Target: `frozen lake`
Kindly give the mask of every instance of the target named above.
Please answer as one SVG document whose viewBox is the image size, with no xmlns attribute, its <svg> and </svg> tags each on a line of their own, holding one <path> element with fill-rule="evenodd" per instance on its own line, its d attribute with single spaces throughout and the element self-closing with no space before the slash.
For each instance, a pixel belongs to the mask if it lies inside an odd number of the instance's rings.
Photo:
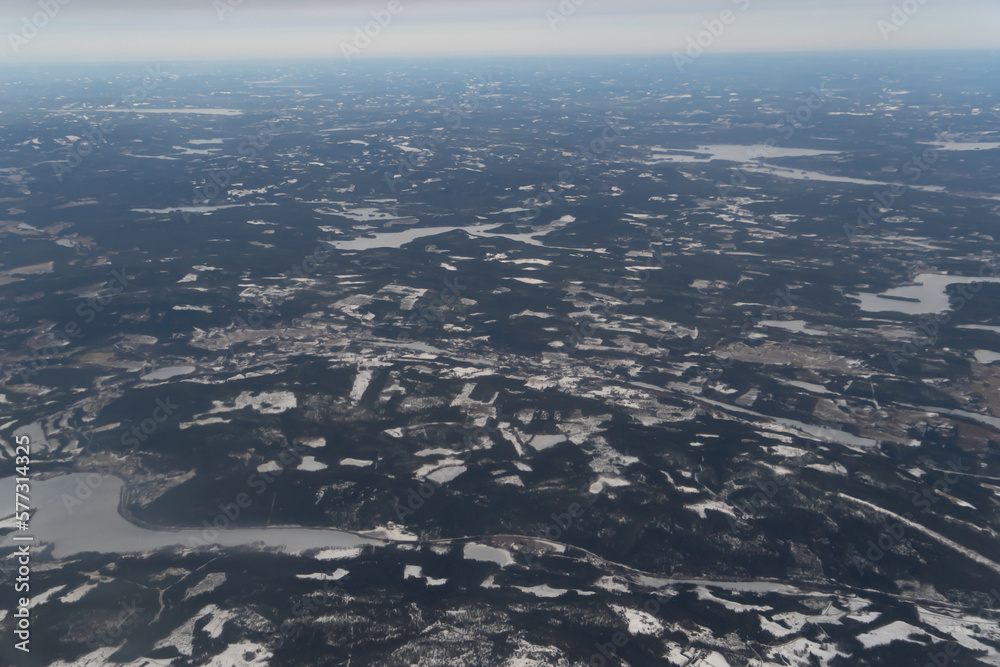
<svg viewBox="0 0 1000 667">
<path fill-rule="evenodd" d="M 421 238 L 437 235 L 459 230 L 471 233 L 478 228 L 472 227 L 447 226 L 443 227 L 412 228 L 401 231 L 376 233 L 369 237 L 361 237 L 351 240 L 329 242 L 333 247 L 339 250 L 363 250 L 383 248 L 400 248 L 404 245 Z M 481 228 L 484 230 L 496 228 L 500 225 L 490 225 Z"/>
<path fill-rule="evenodd" d="M 34 482 L 30 486 L 30 504 L 35 510 L 28 533 L 13 532 L 0 539 L 0 546 L 20 545 L 11 538 L 19 534 L 35 536 L 34 544 L 49 543 L 54 544 L 53 557 L 61 559 L 85 552 L 116 553 L 149 552 L 163 548 L 200 546 L 205 542 L 229 547 L 248 546 L 257 543 L 295 553 L 315 548 L 350 548 L 368 544 L 378 545 L 386 542 L 335 530 L 298 528 L 238 528 L 218 531 L 218 537 L 201 529 L 167 530 L 152 530 L 131 523 L 118 512 L 119 499 L 124 483 L 120 478 L 92 473 L 77 473 Z M 217 506 L 192 508 L 194 521 L 211 520 L 219 511 Z M 14 499 L 14 477 L 0 478 L 0 497 Z M 264 502 L 248 488 L 246 492 L 256 502 Z M 1 525 L 13 526 L 6 518 Z"/>
<path fill-rule="evenodd" d="M 1000 143 L 994 142 L 936 142 L 928 144 L 938 150 L 959 151 L 967 151 L 992 150 L 1000 148 Z"/>
<path fill-rule="evenodd" d="M 994 363 L 1000 361 L 1000 353 L 986 350 L 976 350 L 974 353 L 975 357 L 979 363 L 986 364 Z"/>
<path fill-rule="evenodd" d="M 197 369 L 193 366 L 173 366 L 158 369 L 142 376 L 140 379 L 144 381 L 152 381 L 169 379 L 173 377 L 185 375 L 192 373 Z"/>
<path fill-rule="evenodd" d="M 215 211 L 233 208 L 263 206 L 275 206 L 278 204 L 270 203 L 242 203 L 240 204 L 233 204 L 197 206 L 177 206 L 166 208 L 155 209 L 151 208 L 135 208 L 130 210 L 135 212 L 167 214 L 173 212 L 210 213 Z"/>
<path fill-rule="evenodd" d="M 759 144 L 757 145 L 710 145 L 689 149 L 668 149 L 656 146 L 652 149 L 655 162 L 681 163 L 704 162 L 715 160 L 722 160 L 743 163 L 747 163 L 762 158 L 766 159 L 790 157 L 811 157 L 816 156 L 838 154 L 842 151 L 789 148 Z"/>
<path fill-rule="evenodd" d="M 101 111 L 120 113 L 172 114 L 218 115 L 229 116 L 243 115 L 241 110 L 218 108 L 178 108 L 174 109 L 166 108 L 150 108 L 136 107 L 134 108 L 105 108 Z"/>
<path fill-rule="evenodd" d="M 826 332 L 815 329 L 810 329 L 806 321 L 802 320 L 784 320 L 780 321 L 768 320 L 759 322 L 760 326 L 779 328 L 794 332 L 817 336 L 825 336 Z"/>
<path fill-rule="evenodd" d="M 453 226 L 418 228 L 411 228 L 400 231 L 374 233 L 369 237 L 361 237 L 350 240 L 328 242 L 333 247 L 339 250 L 363 250 L 385 248 L 400 248 L 404 245 L 418 239 L 456 231 L 462 231 L 474 237 L 501 237 L 514 241 L 536 246 L 545 247 L 540 239 L 544 238 L 548 233 L 558 230 L 575 221 L 572 216 L 565 216 L 546 225 L 524 233 L 495 233 L 491 231 L 498 228 L 503 224 L 491 224 L 467 226 Z"/>
<path fill-rule="evenodd" d="M 945 312 L 950 309 L 949 299 L 946 291 L 949 284 L 1000 283 L 1000 278 L 953 276 L 942 274 L 921 274 L 914 278 L 914 284 L 891 289 L 880 294 L 866 293 L 849 295 L 860 300 L 860 309 L 865 312 L 895 312 L 919 315 Z"/>
</svg>

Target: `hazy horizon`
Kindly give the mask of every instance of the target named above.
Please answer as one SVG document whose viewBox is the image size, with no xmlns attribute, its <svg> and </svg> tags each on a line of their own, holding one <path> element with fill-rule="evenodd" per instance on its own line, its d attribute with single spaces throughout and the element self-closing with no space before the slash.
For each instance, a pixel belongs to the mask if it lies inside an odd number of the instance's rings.
<svg viewBox="0 0 1000 667">
<path fill-rule="evenodd" d="M 513 0 L 501 3 L 448 0 L 395 0 L 323 2 L 316 0 L 291 0 L 278 4 L 257 0 L 175 0 L 168 6 L 142 5 L 116 0 L 13 0 L 8 9 L 0 64 L 161 60 L 231 60 L 332 58 L 350 62 L 377 57 L 474 56 L 679 55 L 710 53 L 849 52 L 919 50 L 986 50 L 1000 48 L 994 27 L 1000 24 L 1000 4 L 983 0 L 956 0 L 946 5 L 927 0 L 851 0 L 838 4 L 816 0 L 720 0 L 708 3 L 691 0 L 624 0 L 614 4 L 597 0 Z"/>
</svg>

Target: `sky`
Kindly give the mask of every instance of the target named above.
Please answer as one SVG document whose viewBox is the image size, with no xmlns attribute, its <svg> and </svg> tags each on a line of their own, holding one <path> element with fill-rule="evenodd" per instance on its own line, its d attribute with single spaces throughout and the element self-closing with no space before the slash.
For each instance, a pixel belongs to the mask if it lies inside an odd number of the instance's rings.
<svg viewBox="0 0 1000 667">
<path fill-rule="evenodd" d="M 338 59 L 348 63 L 368 58 L 417 56 L 588 55 L 665 54 L 681 57 L 699 53 L 957 49 L 1000 49 L 1000 3 L 996 0 L 151 0 L 3 0 L 4 43 L 0 47 L 0 64 L 42 62 L 193 60 L 312 57 Z"/>
</svg>

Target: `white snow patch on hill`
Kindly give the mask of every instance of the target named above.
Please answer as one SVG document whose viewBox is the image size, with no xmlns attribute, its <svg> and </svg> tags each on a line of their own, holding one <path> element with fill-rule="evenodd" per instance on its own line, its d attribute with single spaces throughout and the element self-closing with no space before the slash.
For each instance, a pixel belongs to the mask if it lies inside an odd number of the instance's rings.
<svg viewBox="0 0 1000 667">
<path fill-rule="evenodd" d="M 711 509 L 735 517 L 736 515 L 729 506 L 719 501 L 713 500 L 705 500 L 698 503 L 684 506 L 685 508 L 695 512 L 703 519 L 706 519 L 706 511 Z"/>
<path fill-rule="evenodd" d="M 297 469 L 304 471 L 320 471 L 326 469 L 327 465 L 317 461 L 314 456 L 304 456 L 301 461 Z"/>
<path fill-rule="evenodd" d="M 233 667 L 237 665 L 241 667 L 267 667 L 273 654 L 263 646 L 247 641 L 229 646 L 223 653 L 212 658 L 210 662 L 206 663 L 204 667 Z"/>
<path fill-rule="evenodd" d="M 357 402 L 359 401 L 368 387 L 374 375 L 374 370 L 360 370 L 355 378 L 350 394 L 351 401 Z"/>
<path fill-rule="evenodd" d="M 97 583 L 89 583 L 80 586 L 77 588 L 71 591 L 59 599 L 60 602 L 67 603 L 71 603 L 76 602 L 83 598 L 86 594 L 86 593 L 100 585 Z"/>
<path fill-rule="evenodd" d="M 362 460 L 350 458 L 340 460 L 340 465 L 343 466 L 366 467 L 373 465 L 374 462 L 369 460 Z"/>
<path fill-rule="evenodd" d="M 910 624 L 900 621 L 896 621 L 882 627 L 857 636 L 857 639 L 864 645 L 866 649 L 882 645 L 887 645 L 895 641 L 904 641 L 912 643 L 920 643 L 911 640 L 910 637 L 914 635 L 923 635 L 927 632 Z"/>
<path fill-rule="evenodd" d="M 523 592 L 531 594 L 541 598 L 551 598 L 558 597 L 568 592 L 568 589 L 559 589 L 553 588 L 545 584 L 529 587 L 514 586 Z"/>
<path fill-rule="evenodd" d="M 612 609 L 624 618 L 628 623 L 628 632 L 633 635 L 642 634 L 657 636 L 664 630 L 663 625 L 653 616 L 646 612 L 615 605 L 611 605 Z"/>
<path fill-rule="evenodd" d="M 188 589 L 185 595 L 184 600 L 215 590 L 226 581 L 226 573 L 210 573 L 203 578 L 198 584 Z"/>
<path fill-rule="evenodd" d="M 463 557 L 467 559 L 485 562 L 493 562 L 503 567 L 514 563 L 514 559 L 508 551 L 502 549 L 474 543 L 470 543 L 465 545 L 463 552 Z"/>
</svg>

